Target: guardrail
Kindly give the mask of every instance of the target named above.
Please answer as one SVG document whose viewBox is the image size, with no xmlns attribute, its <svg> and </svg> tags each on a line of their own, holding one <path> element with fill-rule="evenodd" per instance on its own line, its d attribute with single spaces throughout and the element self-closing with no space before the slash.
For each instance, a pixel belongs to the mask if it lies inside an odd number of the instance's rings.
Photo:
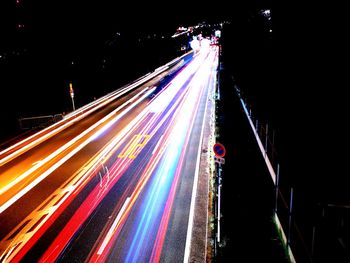
<svg viewBox="0 0 350 263">
<path fill-rule="evenodd" d="M 296 224 L 293 220 L 292 214 L 293 210 L 293 188 L 291 188 L 289 201 L 289 205 L 279 188 L 280 165 L 277 159 L 277 152 L 274 146 L 275 132 L 272 130 L 272 140 L 270 137 L 270 133 L 268 124 L 262 125 L 257 119 L 253 119 L 251 108 L 248 107 L 244 99 L 238 86 L 234 83 L 234 87 L 238 96 L 253 132 L 259 147 L 264 159 L 272 180 L 275 186 L 275 195 L 274 220 L 287 254 L 291 262 L 296 262 L 294 255 L 291 248 L 291 230 L 293 226 L 300 239 L 304 241 Z M 282 217 L 278 215 L 278 212 L 288 216 Z M 303 248 L 307 250 L 305 244 L 304 244 Z M 283 226 L 282 222 L 286 222 Z M 287 228 L 287 233 L 284 232 Z M 309 257 L 310 258 L 309 252 L 307 253 Z"/>
<path fill-rule="evenodd" d="M 61 114 L 57 114 L 53 115 L 49 115 L 41 116 L 30 117 L 20 118 L 18 119 L 19 123 L 19 126 L 21 130 L 28 130 L 38 128 L 43 128 L 47 127 L 52 124 L 58 121 L 63 119 L 63 115 Z"/>
</svg>

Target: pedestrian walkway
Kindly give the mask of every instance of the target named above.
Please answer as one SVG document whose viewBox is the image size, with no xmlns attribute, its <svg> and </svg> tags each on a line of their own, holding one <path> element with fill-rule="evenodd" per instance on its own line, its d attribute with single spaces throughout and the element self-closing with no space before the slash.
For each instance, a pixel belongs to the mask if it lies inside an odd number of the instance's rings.
<svg viewBox="0 0 350 263">
<path fill-rule="evenodd" d="M 217 103 L 217 120 L 218 136 L 217 141 L 225 145 L 227 151 L 223 167 L 222 180 L 221 237 L 216 262 L 259 262 L 280 263 L 289 262 L 273 222 L 274 186 L 259 148 L 235 90 L 230 76 L 223 68 L 220 75 L 220 99 Z"/>
</svg>

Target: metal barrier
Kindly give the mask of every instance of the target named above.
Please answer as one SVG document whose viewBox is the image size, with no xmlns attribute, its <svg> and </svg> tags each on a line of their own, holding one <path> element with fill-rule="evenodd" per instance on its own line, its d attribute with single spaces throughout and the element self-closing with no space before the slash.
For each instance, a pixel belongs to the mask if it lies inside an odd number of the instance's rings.
<svg viewBox="0 0 350 263">
<path fill-rule="evenodd" d="M 58 121 L 63 119 L 63 115 L 61 114 L 56 114 L 54 115 L 38 116 L 32 117 L 20 118 L 18 119 L 19 123 L 19 126 L 21 130 L 28 130 L 38 128 L 44 128 Z"/>
</svg>

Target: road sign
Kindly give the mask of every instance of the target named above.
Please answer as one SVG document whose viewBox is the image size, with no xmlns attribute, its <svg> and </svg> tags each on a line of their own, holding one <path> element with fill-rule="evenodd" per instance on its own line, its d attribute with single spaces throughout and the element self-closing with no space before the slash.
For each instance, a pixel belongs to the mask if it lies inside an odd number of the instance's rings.
<svg viewBox="0 0 350 263">
<path fill-rule="evenodd" d="M 224 146 L 220 143 L 216 143 L 215 145 L 214 143 L 213 149 L 215 156 L 220 157 L 224 157 L 226 153 L 226 150 Z"/>
<path fill-rule="evenodd" d="M 214 156 L 214 159 L 215 163 L 221 164 L 225 164 L 225 159 L 221 157 Z"/>
</svg>

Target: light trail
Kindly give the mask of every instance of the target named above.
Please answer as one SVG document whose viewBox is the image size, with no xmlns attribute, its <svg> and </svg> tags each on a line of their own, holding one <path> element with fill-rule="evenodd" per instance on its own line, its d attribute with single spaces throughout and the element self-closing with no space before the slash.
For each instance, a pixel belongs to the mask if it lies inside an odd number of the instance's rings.
<svg viewBox="0 0 350 263">
<path fill-rule="evenodd" d="M 56 238 L 57 242 L 50 247 L 55 248 L 58 246 L 63 246 L 69 240 L 73 233 L 73 229 L 75 229 L 74 225 L 76 225 L 82 217 L 87 218 L 91 214 L 93 209 L 97 205 L 97 201 L 92 205 L 90 201 L 86 201 L 87 206 L 82 205 L 67 225 L 66 230 L 61 231 L 60 237 Z M 47 256 L 52 260 L 58 256 L 58 253 L 52 254 L 47 253 L 42 258 L 43 261 L 48 260 Z M 147 124 L 139 134 L 146 134 L 148 133 L 146 129 L 151 126 L 151 122 L 149 120 L 148 125 Z M 149 135 L 152 136 L 165 120 L 163 117 L 163 120 L 158 124 L 156 128 L 154 128 L 154 132 Z M 167 92 L 162 91 L 160 97 L 166 98 L 170 94 Z M 126 162 L 122 162 L 127 166 L 122 169 L 123 170 L 119 169 L 118 174 L 124 171 L 129 164 L 130 166 L 130 162 Z M 103 197 L 116 181 L 111 180 L 111 183 L 107 190 L 103 193 Z M 92 192 L 86 200 L 93 199 L 96 194 Z M 191 71 L 187 71 L 187 77 L 194 73 L 193 68 Z M 152 106 L 151 104 L 143 111 L 149 112 Z M 181 87 L 181 85 L 174 85 L 179 90 Z M 86 211 L 85 207 L 90 207 L 90 210 Z M 180 78 L 178 79 L 184 82 L 184 79 Z M 172 92 L 171 94 L 174 96 L 176 92 Z M 133 204 L 132 198 L 129 204 Z M 168 111 L 167 116 L 172 112 Z M 100 194 L 99 199 L 103 198 Z M 197 63 L 198 67 L 201 63 Z M 145 113 L 141 114 L 141 115 L 145 116 Z M 121 175 L 116 176 L 119 178 Z M 175 109 L 173 105 L 172 109 Z M 133 196 L 138 195 L 137 193 Z M 142 188 L 145 185 L 143 184 Z"/>
<path fill-rule="evenodd" d="M 93 209 L 97 206 L 97 202 L 92 203 L 88 200 L 95 200 L 96 193 L 100 189 L 95 189 L 89 196 L 84 203 L 75 214 L 68 224 L 66 225 L 67 227 L 61 232 L 60 237 L 56 238 L 57 242 L 51 246 L 56 249 L 57 246 L 64 247 L 64 244 L 67 243 L 74 233 L 74 229 L 81 224 L 82 217 L 86 218 L 92 213 Z M 119 159 L 119 165 L 123 165 L 123 169 L 114 169 L 118 171 L 118 175 L 114 175 L 114 178 L 119 178 L 130 164 L 132 160 L 123 158 L 124 159 Z M 151 124 L 156 122 L 157 118 L 153 117 L 153 122 L 149 121 L 143 128 L 139 133 L 142 134 L 147 134 L 149 129 L 151 128 Z M 46 253 L 42 258 L 43 262 L 49 259 L 52 260 L 58 256 L 58 253 Z M 116 181 L 112 179 L 111 182 L 106 191 L 103 192 L 103 194 L 99 195 L 99 200 L 106 195 Z M 164 117 L 156 126 L 155 130 L 150 135 L 154 134 L 160 127 L 165 120 Z M 145 116 L 150 111 L 151 105 L 149 105 L 139 116 Z M 164 92 L 164 97 L 168 97 L 168 93 Z M 171 112 L 169 110 L 166 116 L 168 117 Z M 179 90 L 181 86 L 177 86 Z M 89 207 L 88 212 L 86 207 Z M 176 109 L 173 106 L 172 109 Z M 137 193 L 133 196 L 138 195 Z"/>
<path fill-rule="evenodd" d="M 21 146 L 21 148 L 13 152 L 0 160 L 0 167 L 19 155 L 22 154 L 37 145 L 65 129 L 73 124 L 89 115 L 102 107 L 115 100 L 134 89 L 138 85 L 132 85 L 101 98 L 97 101 L 94 101 L 87 105 L 75 111 L 64 119 L 52 125 L 9 147 L 0 152 L 0 156 L 5 154 L 10 151 Z M 33 141 L 30 140 L 41 135 L 42 134 L 44 135 Z M 25 145 L 24 144 L 30 141 L 32 142 Z"/>
<path fill-rule="evenodd" d="M 110 113 L 102 119 L 93 125 L 82 133 L 71 140 L 57 150 L 22 174 L 2 188 L 0 190 L 0 195 L 12 188 L 21 181 L 28 176 L 48 162 L 65 151 L 74 144 L 96 128 L 100 125 L 108 120 L 127 105 L 129 104 L 131 105 L 121 113 L 116 117 L 115 117 L 108 123 L 95 134 L 87 139 L 61 159 L 38 177 L 3 204 L 0 207 L 0 214 L 40 182 L 50 174 L 62 164 L 74 155 L 89 143 L 100 134 L 104 131 L 108 129 L 111 125 L 120 119 L 128 112 L 144 99 L 150 95 L 153 92 L 154 88 L 149 90 L 147 88 L 138 93 L 138 96 L 145 92 L 147 92 L 132 104 L 128 101 L 123 104 Z M 131 100 L 134 100 L 138 97 L 136 96 Z"/>
<path fill-rule="evenodd" d="M 141 201 L 140 195 L 146 191 L 150 194 L 140 209 L 142 221 L 136 230 L 138 234 L 133 237 L 126 261 L 136 259 L 146 250 L 150 251 L 150 262 L 159 262 L 176 192 L 177 186 L 181 176 L 181 169 L 194 119 L 202 93 L 205 88 L 204 82 L 208 76 L 204 69 L 208 67 L 210 59 L 205 55 L 197 54 L 191 63 L 182 69 L 173 80 L 154 97 L 138 116 L 134 119 L 98 153 L 80 173 L 67 180 L 66 189 L 42 210 L 50 211 L 49 216 L 39 223 L 32 221 L 31 225 L 37 225 L 28 241 L 16 239 L 0 257 L 0 259 L 19 261 L 51 225 L 54 219 L 59 217 L 62 212 L 84 188 L 94 175 L 99 174 L 99 167 L 106 169 L 107 175 L 99 175 L 100 180 L 68 222 L 55 240 L 42 256 L 39 262 L 56 261 L 63 249 L 72 239 L 79 228 L 90 216 L 133 162 L 139 155 L 150 139 L 167 123 L 167 128 L 157 137 L 157 141 L 148 151 L 150 155 L 145 166 L 137 168 L 140 177 L 131 178 L 131 182 L 135 182 L 135 186 L 127 186 L 115 208 L 115 218 L 105 226 L 98 239 L 101 241 L 86 261 L 93 262 L 105 262 L 120 232 L 128 220 L 130 213 L 136 209 L 136 203 Z M 105 133 L 117 120 L 111 118 L 102 128 L 96 131 L 78 146 L 82 148 Z M 105 165 L 114 155 L 120 151 L 123 147 L 127 147 L 123 158 L 117 158 L 113 164 Z M 155 232 L 154 243 L 147 245 L 151 234 Z M 33 166 L 45 164 L 45 158 Z M 130 111 L 128 101 L 124 105 Z M 131 138 L 135 138 L 131 144 L 127 144 Z M 155 89 L 155 87 L 146 94 L 151 94 Z M 60 201 L 53 207 L 56 199 Z M 9 235 L 13 234 L 17 230 L 13 230 Z M 157 72 L 163 68 L 154 70 Z M 23 231 L 31 227 L 27 226 Z"/>
<path fill-rule="evenodd" d="M 177 110 L 179 112 L 175 113 L 177 121 L 170 125 L 171 134 L 167 133 L 162 138 L 163 141 L 166 136 L 166 142 L 161 142 L 161 140 L 155 145 L 157 149 L 161 143 L 167 146 L 157 158 L 152 158 L 152 166 L 144 172 L 144 178 L 153 178 L 146 181 L 151 180 L 153 186 L 148 186 L 148 197 L 145 197 L 146 203 L 135 218 L 139 218 L 135 232 L 132 233 L 128 232 L 128 236 L 132 238 L 128 243 L 128 252 L 123 262 L 134 262 L 135 260 L 150 261 L 145 258 L 145 252 L 143 246 L 148 246 L 152 241 L 149 236 L 155 226 L 159 226 L 158 233 L 153 248 L 150 262 L 158 262 L 164 240 L 171 209 L 176 190 L 176 186 L 179 179 L 180 170 L 186 151 L 187 143 L 194 118 L 190 112 L 196 112 L 199 104 L 199 99 L 203 90 L 203 84 L 193 85 L 197 88 L 190 88 L 192 92 L 185 97 L 181 102 L 185 101 L 185 105 L 179 106 Z M 200 74 L 190 83 L 201 83 L 202 74 Z M 94 258 L 88 262 L 103 262 L 107 257 L 98 259 Z M 159 205 L 162 201 L 166 203 L 166 210 L 161 210 Z M 157 219 L 161 213 L 163 215 L 160 224 L 160 226 Z M 208 73 L 203 70 L 203 75 Z"/>
<path fill-rule="evenodd" d="M 195 200 L 197 191 L 198 183 L 199 172 L 200 154 L 201 149 L 202 145 L 204 128 L 205 126 L 205 122 L 203 121 L 201 129 L 200 140 L 198 147 L 196 164 L 196 168 L 194 177 L 194 181 L 191 198 L 190 211 L 188 223 L 186 239 L 185 248 L 184 258 L 183 262 L 185 263 L 189 262 L 190 250 L 192 235 L 193 222 L 195 206 Z M 210 75 L 212 76 L 213 74 L 216 70 L 218 63 L 218 61 L 217 54 L 215 54 L 214 60 L 210 69 Z M 207 107 L 209 99 L 209 93 L 210 95 L 209 91 L 206 99 L 206 103 L 204 116 L 206 116 Z M 216 80 L 214 76 L 212 83 L 211 81 L 211 85 L 215 85 Z M 213 90 L 213 87 L 211 87 L 211 90 Z M 208 230 L 206 230 L 207 234 Z"/>
<path fill-rule="evenodd" d="M 181 144 L 178 139 L 181 138 L 181 129 L 185 131 L 189 130 L 185 123 L 189 116 L 191 116 L 190 106 L 193 107 L 198 104 L 192 102 L 198 100 L 198 93 L 192 91 L 192 98 L 182 99 L 182 101 L 187 101 L 187 107 L 179 106 L 177 110 L 180 110 L 184 113 L 178 117 L 177 126 L 179 128 L 171 128 L 173 132 L 172 136 L 166 135 L 166 142 L 158 142 L 156 145 L 157 148 L 161 144 L 167 145 L 166 152 L 170 153 L 166 158 L 161 152 L 156 158 L 152 158 L 152 162 L 149 167 L 151 167 L 144 172 L 145 179 L 151 176 L 147 173 L 152 173 L 159 163 L 161 163 L 159 157 L 163 156 L 165 161 L 169 162 L 165 167 L 169 168 L 169 169 L 158 174 L 159 178 L 158 185 L 163 185 L 166 178 L 171 178 L 171 170 L 170 166 L 176 164 L 176 153 L 180 152 L 175 150 L 181 148 Z M 150 239 L 145 237 L 153 215 L 158 214 L 152 209 L 156 205 L 153 203 L 147 203 L 148 210 L 144 212 L 135 218 L 141 218 L 142 223 L 138 225 L 135 235 L 131 233 L 127 236 L 133 237 L 130 246 L 128 246 L 129 250 L 128 254 L 124 262 L 131 262 L 135 259 L 139 259 L 143 253 L 141 250 L 143 239 L 146 243 L 150 242 Z M 157 237 L 156 245 L 157 249 L 161 249 L 162 243 L 164 241 L 164 237 L 167 221 L 170 214 L 172 200 L 170 196 L 167 203 L 168 210 L 164 212 L 164 216 L 162 219 L 162 224 L 160 227 L 159 233 Z M 152 257 L 156 262 L 160 255 L 160 250 L 153 250 Z M 159 202 L 160 196 L 159 194 L 160 188 L 157 188 L 158 192 L 155 190 L 158 194 L 154 195 L 158 197 L 151 199 L 146 198 L 146 200 L 151 200 Z M 107 259 L 105 257 L 98 260 L 96 258 L 92 258 L 89 262 L 102 262 Z M 199 77 L 190 82 L 194 83 L 201 80 L 202 76 L 198 74 Z M 173 186 L 171 193 L 174 194 L 176 186 Z M 197 91 L 203 87 L 198 85 Z M 179 160 L 178 164 L 183 162 Z M 165 135 L 161 138 L 164 140 Z M 164 147 L 162 151 L 166 151 Z M 185 150 L 181 153 L 184 154 Z M 170 138 L 172 139 L 170 144 Z M 173 145 L 173 149 L 170 145 Z M 177 180 L 173 181 L 177 183 Z"/>
<path fill-rule="evenodd" d="M 146 74 L 131 84 L 118 90 L 112 92 L 76 110 L 71 113 L 66 115 L 64 119 L 59 121 L 40 131 L 24 139 L 17 143 L 8 147 L 0 152 L 0 157 L 10 152 L 6 157 L 0 158 L 0 166 L 1 166 L 20 155 L 49 138 L 68 127 L 74 123 L 92 113 L 107 104 L 116 99 L 120 97 L 126 93 L 131 91 L 137 87 L 145 83 L 155 77 L 163 73 L 169 69 L 178 62 L 180 66 L 183 60 L 190 52 L 176 58 L 164 65 L 156 69 L 154 72 Z M 16 148 L 21 148 L 16 151 Z M 73 120 L 70 122 L 66 120 Z M 10 151 L 15 150 L 13 152 Z"/>
<path fill-rule="evenodd" d="M 71 180 L 71 184 L 66 186 L 67 190 L 61 192 L 61 195 L 64 195 L 64 199 L 58 196 L 57 199 L 61 201 L 52 208 L 49 203 L 45 209 L 39 209 L 49 211 L 46 218 L 42 222 L 41 229 L 38 227 L 36 231 L 32 231 L 26 235 L 32 238 L 31 243 L 24 242 L 19 238 L 14 238 L 10 246 L 11 250 L 3 253 L 3 254 L 0 258 L 6 254 L 13 253 L 12 257 L 16 256 L 17 259 L 22 257 L 27 250 L 32 246 L 35 240 L 34 240 L 33 236 L 36 235 L 36 241 L 40 236 L 35 234 L 40 230 L 41 230 L 41 235 L 51 225 L 47 224 L 43 227 L 47 220 L 51 219 L 51 224 L 54 218 L 54 213 L 57 212 L 62 211 L 65 206 L 66 208 L 68 204 L 62 207 L 63 203 L 68 200 L 73 196 L 65 193 L 70 192 L 74 195 L 78 194 L 82 189 L 88 182 L 91 178 L 91 174 L 96 168 L 99 164 L 104 162 L 113 151 L 120 146 L 120 142 L 123 137 L 128 136 L 132 131 L 132 127 L 141 121 L 142 114 L 141 114 L 127 125 L 128 126 L 109 143 L 90 163 L 92 163 L 89 168 L 85 169 L 74 178 L 76 180 Z M 35 220 L 25 228 L 16 235 L 20 237 L 22 232 L 25 233 L 27 228 L 30 228 L 30 225 L 36 224 Z M 18 230 L 14 229 L 4 240 L 7 240 L 9 236 L 13 236 L 11 235 Z M 122 171 L 126 169 L 121 166 L 118 169 Z M 28 218 L 34 218 L 31 214 Z M 22 253 L 16 255 L 19 250 Z M 92 141 L 95 137 L 94 135 L 91 138 Z M 109 125 L 104 127 L 108 129 Z M 149 92 L 153 92 L 153 89 L 149 91 Z M 16 251 L 12 250 L 16 247 Z M 56 218 L 59 215 L 55 215 Z M 26 246 L 25 249 L 22 247 Z M 23 221 L 27 221 L 27 219 Z"/>
<path fill-rule="evenodd" d="M 118 224 L 120 219 L 124 212 L 130 200 L 130 197 L 128 197 L 122 207 L 116 218 L 106 236 L 102 243 L 101 247 L 100 248 L 97 253 L 99 255 L 100 255 L 104 252 L 103 251 L 107 245 L 111 238 L 114 231 Z"/>
</svg>

